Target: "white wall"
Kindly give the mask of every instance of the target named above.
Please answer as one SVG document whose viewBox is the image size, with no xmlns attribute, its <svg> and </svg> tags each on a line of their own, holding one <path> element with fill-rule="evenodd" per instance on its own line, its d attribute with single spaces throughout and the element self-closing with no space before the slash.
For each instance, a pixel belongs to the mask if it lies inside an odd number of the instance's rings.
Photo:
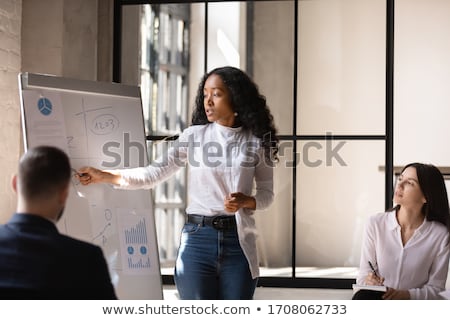
<svg viewBox="0 0 450 320">
<path fill-rule="evenodd" d="M 63 27 L 63 7 L 64 1 L 54 0 L 47 0 L 39 1 L 39 4 L 32 0 L 23 0 L 22 43 L 22 71 L 27 72 L 44 73 L 56 75 L 62 75 Z"/>
<path fill-rule="evenodd" d="M 2 113 L 0 120 L 1 141 L 0 166 L 2 170 L 0 174 L 0 223 L 5 222 L 15 210 L 16 198 L 10 187 L 10 179 L 17 169 L 18 160 L 23 150 L 21 136 L 20 113 L 20 102 L 18 86 L 18 73 L 23 72 L 43 73 L 80 79 L 97 80 L 100 74 L 101 79 L 111 79 L 111 69 L 104 65 L 99 68 L 97 61 L 111 60 L 111 53 L 112 7 L 113 0 L 0 0 L 0 97 L 0 109 Z M 98 5 L 102 8 L 100 18 L 98 18 Z M 101 33 L 98 32 L 98 23 L 102 24 Z M 97 38 L 102 38 L 100 50 Z M 98 55 L 99 50 L 106 58 Z"/>
<path fill-rule="evenodd" d="M 140 83 L 140 70 L 139 61 L 140 39 L 139 29 L 141 22 L 141 10 L 139 5 L 133 5 L 129 6 L 124 6 L 122 10 L 122 19 L 128 23 L 122 30 L 122 44 L 121 67 L 121 77 L 120 82 L 131 85 L 136 85 Z"/>
<path fill-rule="evenodd" d="M 0 120 L 0 135 L 1 139 L 0 166 L 2 169 L 0 173 L 0 223 L 6 222 L 15 210 L 15 197 L 11 187 L 11 180 L 12 176 L 17 170 L 17 165 L 21 150 L 20 127 L 20 104 L 18 90 L 18 82 L 17 75 L 20 70 L 21 60 L 21 24 L 22 0 L 6 0 L 0 2 L 0 108 L 1 113 Z"/>
<path fill-rule="evenodd" d="M 450 150 L 448 142 L 450 137 L 449 125 L 450 113 L 450 0 L 396 0 L 395 31 L 395 61 L 394 104 L 395 108 L 394 121 L 394 164 L 400 166 L 416 161 L 433 163 L 438 166 L 450 166 Z"/>
<path fill-rule="evenodd" d="M 43 73 L 79 79 L 96 80 L 97 76 L 97 0 L 42 0 L 38 1 L 30 0 L 23 0 L 22 54 L 22 68 L 23 72 Z"/>
</svg>

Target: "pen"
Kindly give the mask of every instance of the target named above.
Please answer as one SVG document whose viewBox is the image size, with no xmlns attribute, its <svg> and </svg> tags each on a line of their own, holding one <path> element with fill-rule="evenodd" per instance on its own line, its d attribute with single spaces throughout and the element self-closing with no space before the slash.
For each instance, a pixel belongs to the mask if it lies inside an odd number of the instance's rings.
<svg viewBox="0 0 450 320">
<path fill-rule="evenodd" d="M 82 177 L 87 174 L 84 173 L 80 173 L 76 170 L 73 168 L 71 168 L 72 172 L 79 177 Z"/>
<path fill-rule="evenodd" d="M 378 274 L 373 265 L 369 260 L 368 263 L 375 276 L 378 276 L 376 277 L 380 278 L 379 274 Z"/>
</svg>

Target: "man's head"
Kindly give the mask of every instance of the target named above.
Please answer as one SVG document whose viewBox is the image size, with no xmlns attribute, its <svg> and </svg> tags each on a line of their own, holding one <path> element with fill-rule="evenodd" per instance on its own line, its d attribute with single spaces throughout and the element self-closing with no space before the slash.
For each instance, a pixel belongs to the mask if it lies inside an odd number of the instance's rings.
<svg viewBox="0 0 450 320">
<path fill-rule="evenodd" d="M 18 212 L 22 212 L 36 214 L 43 216 L 51 220 L 58 220 L 64 208 L 68 193 L 71 176 L 71 168 L 69 159 L 65 153 L 58 148 L 45 146 L 38 147 L 29 149 L 21 158 L 19 164 L 18 175 L 13 178 L 13 188 L 18 194 Z"/>
</svg>

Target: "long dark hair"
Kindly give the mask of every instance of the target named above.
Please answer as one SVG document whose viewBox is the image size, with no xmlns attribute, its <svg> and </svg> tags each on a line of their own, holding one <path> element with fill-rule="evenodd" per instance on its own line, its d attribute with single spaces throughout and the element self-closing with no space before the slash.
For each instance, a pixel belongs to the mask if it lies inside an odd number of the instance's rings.
<svg viewBox="0 0 450 320">
<path fill-rule="evenodd" d="M 444 179 L 442 173 L 433 165 L 414 162 L 407 165 L 402 169 L 402 173 L 409 167 L 414 167 L 416 170 L 419 184 L 426 201 L 422 208 L 422 212 L 428 221 L 436 221 L 445 225 L 450 233 L 450 211 L 448 197 Z"/>
<path fill-rule="evenodd" d="M 276 135 L 277 131 L 275 127 L 273 117 L 266 103 L 266 98 L 260 94 L 257 86 L 251 78 L 246 73 L 239 69 L 234 67 L 227 66 L 215 69 L 204 75 L 199 85 L 192 117 L 192 125 L 200 125 L 209 123 L 204 108 L 204 86 L 207 79 L 214 74 L 219 76 L 229 91 L 233 111 L 238 113 L 237 121 L 241 125 L 243 130 L 248 130 L 255 136 L 261 139 L 265 151 L 265 155 L 274 161 L 278 160 L 278 139 Z"/>
</svg>

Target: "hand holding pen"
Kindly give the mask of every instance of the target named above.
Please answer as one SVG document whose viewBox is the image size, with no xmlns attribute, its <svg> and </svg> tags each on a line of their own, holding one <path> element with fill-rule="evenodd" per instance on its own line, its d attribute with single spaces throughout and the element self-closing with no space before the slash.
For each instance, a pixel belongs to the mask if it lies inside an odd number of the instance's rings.
<svg viewBox="0 0 450 320">
<path fill-rule="evenodd" d="M 75 177 L 78 178 L 82 185 L 87 185 L 97 183 L 108 183 L 116 185 L 120 183 L 121 176 L 120 173 L 113 173 L 107 170 L 101 170 L 91 167 L 83 167 L 78 170 L 74 170 L 76 171 Z"/>
<path fill-rule="evenodd" d="M 375 269 L 373 265 L 369 260 L 368 263 L 372 271 L 367 276 L 365 280 L 365 283 L 368 285 L 383 285 L 384 281 L 384 278 L 380 276 L 376 269 Z"/>
</svg>

